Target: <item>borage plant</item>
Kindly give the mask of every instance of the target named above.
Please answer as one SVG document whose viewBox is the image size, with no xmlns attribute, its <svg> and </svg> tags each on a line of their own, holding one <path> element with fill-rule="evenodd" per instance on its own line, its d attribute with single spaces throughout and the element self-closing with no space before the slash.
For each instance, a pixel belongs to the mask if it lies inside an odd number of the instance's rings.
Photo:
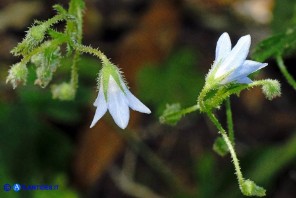
<svg viewBox="0 0 296 198">
<path fill-rule="evenodd" d="M 47 86 L 51 81 L 55 72 L 59 68 L 61 60 L 66 57 L 72 59 L 71 68 L 71 79 L 67 82 L 51 85 L 51 90 L 54 98 L 62 100 L 73 100 L 75 96 L 78 85 L 78 71 L 77 64 L 82 53 L 88 53 L 100 59 L 102 67 L 98 76 L 98 96 L 94 103 L 97 108 L 91 127 L 109 110 L 116 124 L 123 129 L 127 126 L 129 119 L 129 107 L 134 110 L 144 113 L 150 113 L 150 110 L 133 95 L 129 90 L 119 68 L 114 64 L 99 50 L 82 44 L 82 37 L 83 13 L 85 5 L 83 0 L 71 0 L 69 6 L 68 10 L 59 5 L 53 6 L 57 13 L 55 16 L 45 21 L 37 21 L 29 28 L 25 37 L 12 51 L 13 55 L 22 57 L 21 61 L 15 64 L 10 68 L 7 80 L 15 88 L 20 84 L 26 84 L 28 72 L 27 66 L 30 62 L 34 64 L 37 78 L 35 83 L 43 88 Z M 263 92 L 269 100 L 280 95 L 280 85 L 278 81 L 269 79 L 253 81 L 247 76 L 268 65 L 267 64 L 248 60 L 246 60 L 250 47 L 251 39 L 249 35 L 240 38 L 236 45 L 232 49 L 230 39 L 228 33 L 223 33 L 217 43 L 215 61 L 206 77 L 204 86 L 197 99 L 197 103 L 191 107 L 183 109 L 177 104 L 168 106 L 163 114 L 160 118 L 160 121 L 165 123 L 174 124 L 185 114 L 199 110 L 201 113 L 205 113 L 217 128 L 222 138 L 218 138 L 214 144 L 214 149 L 218 154 L 223 155 L 230 153 L 241 192 L 247 196 L 265 196 L 265 190 L 257 185 L 252 181 L 243 177 L 235 150 L 234 135 L 230 100 L 230 96 L 234 94 L 237 95 L 243 90 L 252 88 L 256 86 L 262 86 Z M 228 133 L 224 128 L 213 112 L 225 102 L 227 114 Z M 64 31 L 58 31 L 53 28 L 60 22 L 64 22 L 65 26 Z"/>
</svg>

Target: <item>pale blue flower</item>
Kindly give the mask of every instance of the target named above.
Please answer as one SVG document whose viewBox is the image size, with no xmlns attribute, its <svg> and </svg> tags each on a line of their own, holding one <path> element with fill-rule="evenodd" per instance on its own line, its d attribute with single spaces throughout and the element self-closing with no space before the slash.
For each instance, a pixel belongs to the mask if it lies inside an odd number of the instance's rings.
<svg viewBox="0 0 296 198">
<path fill-rule="evenodd" d="M 95 101 L 93 105 L 97 107 L 95 115 L 90 127 L 93 127 L 97 122 L 106 112 L 108 109 L 115 122 L 120 128 L 124 129 L 127 127 L 130 115 L 129 107 L 134 110 L 144 113 L 150 114 L 151 112 L 146 106 L 131 93 L 121 78 L 120 74 L 118 74 L 118 78 L 120 83 L 120 87 L 112 75 L 108 75 L 107 80 L 108 81 L 107 85 L 108 85 L 106 93 L 106 97 L 104 93 L 105 88 L 103 86 L 104 84 L 102 78 L 101 81 L 98 96 Z"/>
<path fill-rule="evenodd" d="M 246 76 L 268 65 L 267 63 L 262 63 L 250 60 L 246 60 L 249 50 L 251 42 L 251 38 L 249 34 L 240 38 L 235 46 L 231 50 L 231 42 L 228 33 L 223 33 L 220 37 L 217 42 L 216 51 L 216 55 L 214 63 L 207 77 L 208 82 L 222 85 L 233 82 L 237 83 L 248 84 L 252 82 L 252 80 Z"/>
</svg>

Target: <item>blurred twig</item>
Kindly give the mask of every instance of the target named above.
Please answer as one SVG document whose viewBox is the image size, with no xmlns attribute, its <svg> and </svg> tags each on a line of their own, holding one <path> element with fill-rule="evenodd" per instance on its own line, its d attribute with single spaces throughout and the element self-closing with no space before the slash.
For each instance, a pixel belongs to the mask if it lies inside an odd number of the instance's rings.
<svg viewBox="0 0 296 198">
<path fill-rule="evenodd" d="M 292 75 L 289 73 L 285 65 L 281 55 L 277 55 L 276 58 L 276 60 L 280 70 L 290 85 L 296 90 L 296 82 Z"/>
<path fill-rule="evenodd" d="M 120 133 L 124 138 L 127 142 L 133 151 L 143 158 L 143 159 L 153 170 L 157 172 L 166 183 L 169 187 L 172 190 L 176 192 L 183 192 L 181 183 L 178 179 L 171 171 L 156 154 L 151 151 L 150 148 L 145 145 L 139 138 L 136 134 L 130 131 L 126 131 L 125 133 Z"/>
<path fill-rule="evenodd" d="M 127 175 L 126 176 L 123 169 L 123 171 L 119 171 L 119 170 L 117 167 L 113 166 L 110 170 L 109 172 L 111 176 L 111 177 L 117 186 L 125 193 L 131 196 L 139 198 L 162 198 L 162 196 L 158 195 L 150 189 L 147 187 L 133 181 L 131 177 L 130 179 Z"/>
</svg>

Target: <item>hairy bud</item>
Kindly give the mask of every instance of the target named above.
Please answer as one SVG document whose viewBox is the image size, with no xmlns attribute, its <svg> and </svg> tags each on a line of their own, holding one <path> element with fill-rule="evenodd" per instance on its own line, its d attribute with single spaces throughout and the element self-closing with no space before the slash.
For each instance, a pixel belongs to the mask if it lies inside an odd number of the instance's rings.
<svg viewBox="0 0 296 198">
<path fill-rule="evenodd" d="M 12 85 L 14 89 L 21 83 L 26 84 L 27 77 L 28 73 L 28 69 L 27 69 L 26 65 L 25 65 L 21 63 L 17 63 L 10 68 L 8 78 L 7 76 L 6 83 L 10 82 Z"/>
</svg>

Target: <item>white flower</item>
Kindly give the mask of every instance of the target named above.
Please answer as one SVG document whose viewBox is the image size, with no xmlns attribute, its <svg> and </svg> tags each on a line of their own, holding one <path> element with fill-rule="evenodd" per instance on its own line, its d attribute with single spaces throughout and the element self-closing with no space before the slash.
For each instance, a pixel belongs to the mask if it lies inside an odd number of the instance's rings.
<svg viewBox="0 0 296 198">
<path fill-rule="evenodd" d="M 95 115 L 90 127 L 93 127 L 101 117 L 105 114 L 108 109 L 115 122 L 120 128 L 125 129 L 127 126 L 130 116 L 129 111 L 129 107 L 134 110 L 144 113 L 150 114 L 152 112 L 148 108 L 131 93 L 121 78 L 120 74 L 116 72 L 117 74 L 115 78 L 118 77 L 118 81 L 120 82 L 120 86 L 115 80 L 112 75 L 108 75 L 107 78 L 103 80 L 104 76 L 103 74 L 100 78 L 100 86 L 98 96 L 95 101 L 93 105 L 97 107 Z M 104 88 L 104 80 L 108 81 L 107 85 L 107 89 Z"/>
<path fill-rule="evenodd" d="M 220 37 L 217 42 L 216 51 L 216 55 L 214 63 L 207 77 L 207 81 L 213 81 L 221 85 L 233 82 L 247 84 L 252 82 L 252 80 L 246 76 L 268 65 L 267 63 L 262 63 L 249 60 L 246 60 L 249 50 L 251 42 L 251 38 L 249 34 L 240 38 L 235 46 L 231 50 L 231 42 L 228 33 L 223 33 Z"/>
</svg>

